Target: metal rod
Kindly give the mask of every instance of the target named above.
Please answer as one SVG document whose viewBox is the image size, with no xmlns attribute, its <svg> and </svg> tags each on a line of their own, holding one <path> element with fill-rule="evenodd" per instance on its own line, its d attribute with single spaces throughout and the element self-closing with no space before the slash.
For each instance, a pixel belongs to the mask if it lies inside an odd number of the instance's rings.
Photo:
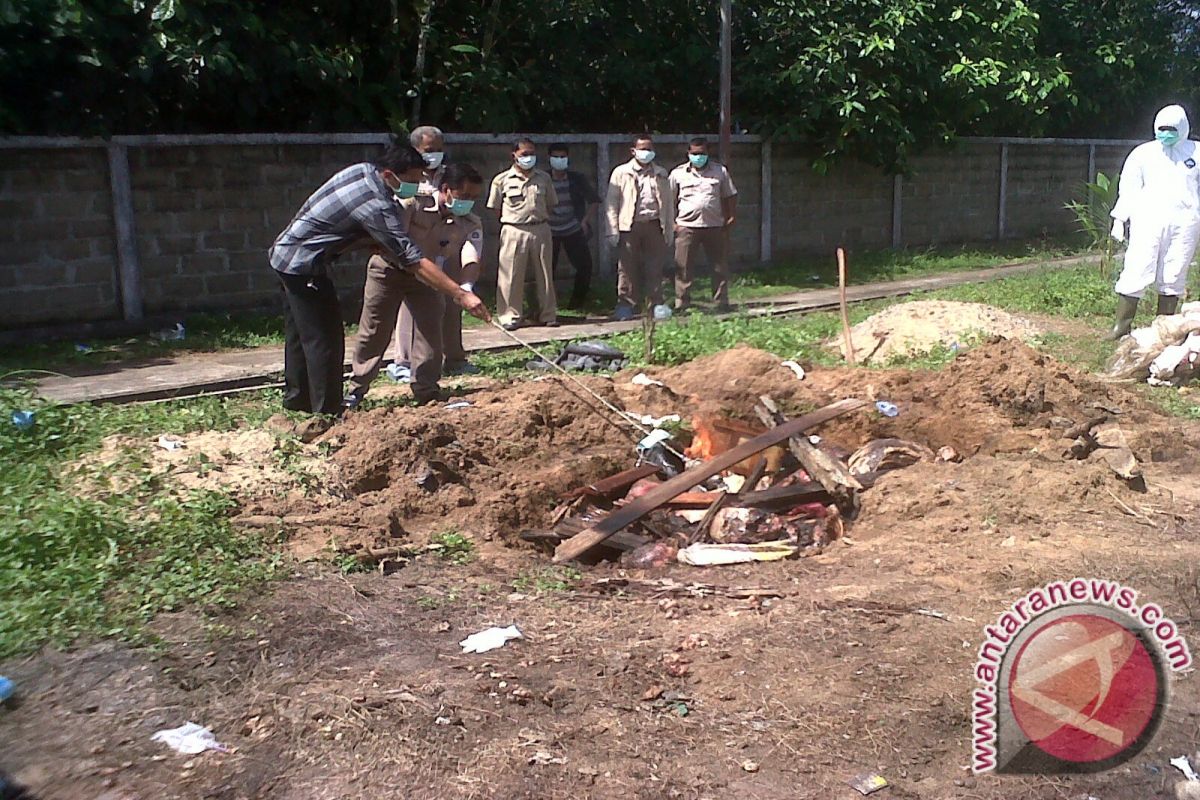
<svg viewBox="0 0 1200 800">
<path fill-rule="evenodd" d="M 770 262 L 773 258 L 772 245 L 773 202 L 772 189 L 773 160 L 772 145 L 771 140 L 766 140 L 761 144 L 760 185 L 760 261 L 764 263 Z"/>
<path fill-rule="evenodd" d="M 1004 239 L 1007 234 L 1007 195 L 1009 152 L 1009 146 L 1006 142 L 1000 146 L 1000 157 L 997 223 L 997 239 Z"/>
<path fill-rule="evenodd" d="M 893 177 L 892 210 L 892 222 L 891 241 L 893 249 L 899 249 L 903 246 L 902 226 L 903 175 L 898 174 Z"/>
</svg>

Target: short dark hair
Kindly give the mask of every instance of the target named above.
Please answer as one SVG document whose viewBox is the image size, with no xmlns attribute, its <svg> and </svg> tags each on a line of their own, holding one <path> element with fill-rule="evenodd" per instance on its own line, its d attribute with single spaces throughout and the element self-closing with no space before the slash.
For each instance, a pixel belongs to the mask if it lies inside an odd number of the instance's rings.
<svg viewBox="0 0 1200 800">
<path fill-rule="evenodd" d="M 512 152 L 516 152 L 524 145 L 530 145 L 536 147 L 536 143 L 529 137 L 523 137 L 518 139 L 513 143 Z"/>
<path fill-rule="evenodd" d="M 549 145 L 548 152 L 551 153 L 560 152 L 569 154 L 569 149 L 567 144 L 562 142 L 556 142 Z"/>
<path fill-rule="evenodd" d="M 422 154 L 413 147 L 407 141 L 399 140 L 394 140 L 382 154 L 372 162 L 379 171 L 388 170 L 398 175 L 415 169 L 424 170 L 426 166 Z"/>
<path fill-rule="evenodd" d="M 689 139 L 689 147 L 694 146 L 702 146 L 706 147 L 710 144 L 707 138 L 703 136 L 697 136 Z"/>
<path fill-rule="evenodd" d="M 467 184 L 482 184 L 483 180 L 479 172 L 469 164 L 458 162 L 447 164 L 441 180 L 441 186 L 448 186 L 455 190 L 460 190 Z"/>
<path fill-rule="evenodd" d="M 632 143 L 635 147 L 638 142 L 643 141 L 648 141 L 653 142 L 653 136 L 648 133 L 634 135 Z"/>
</svg>

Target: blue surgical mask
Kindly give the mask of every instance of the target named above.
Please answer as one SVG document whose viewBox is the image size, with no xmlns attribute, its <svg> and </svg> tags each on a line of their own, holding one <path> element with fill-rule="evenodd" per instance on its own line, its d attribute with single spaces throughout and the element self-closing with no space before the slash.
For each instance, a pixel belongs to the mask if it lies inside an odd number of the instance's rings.
<svg viewBox="0 0 1200 800">
<path fill-rule="evenodd" d="M 552 169 L 559 171 L 565 171 L 568 169 L 569 161 L 569 157 L 561 156 L 559 157 L 551 156 L 549 162 Z"/>
<path fill-rule="evenodd" d="M 707 154 L 700 153 L 698 154 L 689 154 L 688 157 L 690 164 L 697 169 L 702 169 L 707 165 L 709 158 Z"/>
<path fill-rule="evenodd" d="M 1178 131 L 1166 130 L 1160 130 L 1156 132 L 1156 139 L 1167 147 L 1173 146 L 1180 141 L 1180 135 Z"/>
<path fill-rule="evenodd" d="M 464 216 L 471 213 L 471 212 L 476 201 L 456 198 L 452 199 L 448 207 L 450 212 L 456 216 Z"/>
<path fill-rule="evenodd" d="M 651 150 L 634 150 L 634 158 L 641 164 L 644 165 L 648 164 L 654 160 L 656 155 L 655 151 Z"/>
<path fill-rule="evenodd" d="M 442 164 L 444 157 L 444 152 L 438 151 L 433 152 L 425 152 L 422 156 L 427 168 L 431 170 L 437 170 Z"/>
<path fill-rule="evenodd" d="M 419 189 L 419 184 L 406 182 L 401 181 L 398 187 L 391 190 L 398 199 L 407 199 L 417 196 Z"/>
<path fill-rule="evenodd" d="M 532 169 L 536 165 L 537 159 L 536 155 L 529 155 L 525 156 L 521 156 L 516 159 L 516 163 L 521 169 L 528 170 Z"/>
</svg>

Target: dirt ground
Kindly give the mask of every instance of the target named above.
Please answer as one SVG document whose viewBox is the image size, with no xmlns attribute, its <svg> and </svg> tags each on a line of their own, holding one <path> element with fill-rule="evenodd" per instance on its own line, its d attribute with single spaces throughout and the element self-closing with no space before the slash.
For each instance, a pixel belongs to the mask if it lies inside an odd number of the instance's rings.
<svg viewBox="0 0 1200 800">
<path fill-rule="evenodd" d="M 925 353 L 936 347 L 966 346 L 967 340 L 996 336 L 1027 341 L 1041 332 L 1037 324 L 1030 320 L 984 304 L 949 301 L 924 300 L 890 306 L 851 328 L 851 338 L 858 364 L 887 364 L 891 358 Z M 833 343 L 845 357 L 844 344 L 839 336 Z"/>
<path fill-rule="evenodd" d="M 1159 603 L 1190 637 L 1200 612 L 1195 521 L 1200 426 L 1162 416 L 1131 390 L 1097 381 L 1015 342 L 998 340 L 967 352 L 942 371 L 812 369 L 802 382 L 769 354 L 740 347 L 681 367 L 649 371 L 666 387 L 634 386 L 629 372 L 588 384 L 628 410 L 655 415 L 722 412 L 747 419 L 754 398 L 768 392 L 791 414 L 850 395 L 890 401 L 901 409 L 895 419 L 864 411 L 816 429 L 826 443 L 850 450 L 874 438 L 897 436 L 962 453 L 962 463 L 924 463 L 886 475 L 868 492 L 846 538 L 817 556 L 777 563 L 698 569 L 676 564 L 650 573 L 603 565 L 579 573 L 552 569 L 547 557 L 518 541 L 521 529 L 544 526 L 560 492 L 630 465 L 632 441 L 556 380 L 479 387 L 468 408 L 384 409 L 357 414 L 298 456 L 324 465 L 316 486 L 243 497 L 243 517 L 275 520 L 311 554 L 335 547 L 421 546 L 435 533 L 454 529 L 477 543 L 476 559 L 460 566 L 426 552 L 396 572 L 343 575 L 322 560 L 297 564 L 294 575 L 208 625 L 197 614 L 166 615 L 155 622 L 162 646 L 142 651 L 107 643 L 0 665 L 21 687 L 21 704 L 0 717 L 0 763 L 47 798 L 598 798 L 858 798 L 846 781 L 863 772 L 879 772 L 892 784 L 873 799 L 1171 798 L 1171 757 L 1196 751 L 1200 695 L 1191 672 L 1175 678 L 1163 728 L 1144 753 L 1110 773 L 1068 778 L 972 777 L 969 769 L 971 672 L 984 629 L 1011 601 L 1035 586 L 1080 575 L 1122 581 Z M 1111 412 L 1145 471 L 1147 491 L 1135 491 L 1098 460 L 1064 461 L 1062 431 L 1102 409 Z M 209 726 L 230 751 L 182 757 L 149 740 L 152 732 L 191 720 Z M 774 589 L 779 598 L 749 600 L 655 590 L 662 580 Z M 462 655 L 457 642 L 484 627 L 514 623 L 527 637 L 484 655 Z"/>
</svg>

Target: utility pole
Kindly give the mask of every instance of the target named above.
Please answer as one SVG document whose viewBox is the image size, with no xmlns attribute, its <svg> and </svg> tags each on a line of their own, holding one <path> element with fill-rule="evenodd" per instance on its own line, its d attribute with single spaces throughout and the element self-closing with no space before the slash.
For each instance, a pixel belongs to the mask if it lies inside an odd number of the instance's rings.
<svg viewBox="0 0 1200 800">
<path fill-rule="evenodd" d="M 722 163 L 728 165 L 731 155 L 731 29 L 732 23 L 731 0 L 721 0 L 720 13 L 721 22 L 720 41 L 720 127 L 719 158 Z"/>
</svg>

